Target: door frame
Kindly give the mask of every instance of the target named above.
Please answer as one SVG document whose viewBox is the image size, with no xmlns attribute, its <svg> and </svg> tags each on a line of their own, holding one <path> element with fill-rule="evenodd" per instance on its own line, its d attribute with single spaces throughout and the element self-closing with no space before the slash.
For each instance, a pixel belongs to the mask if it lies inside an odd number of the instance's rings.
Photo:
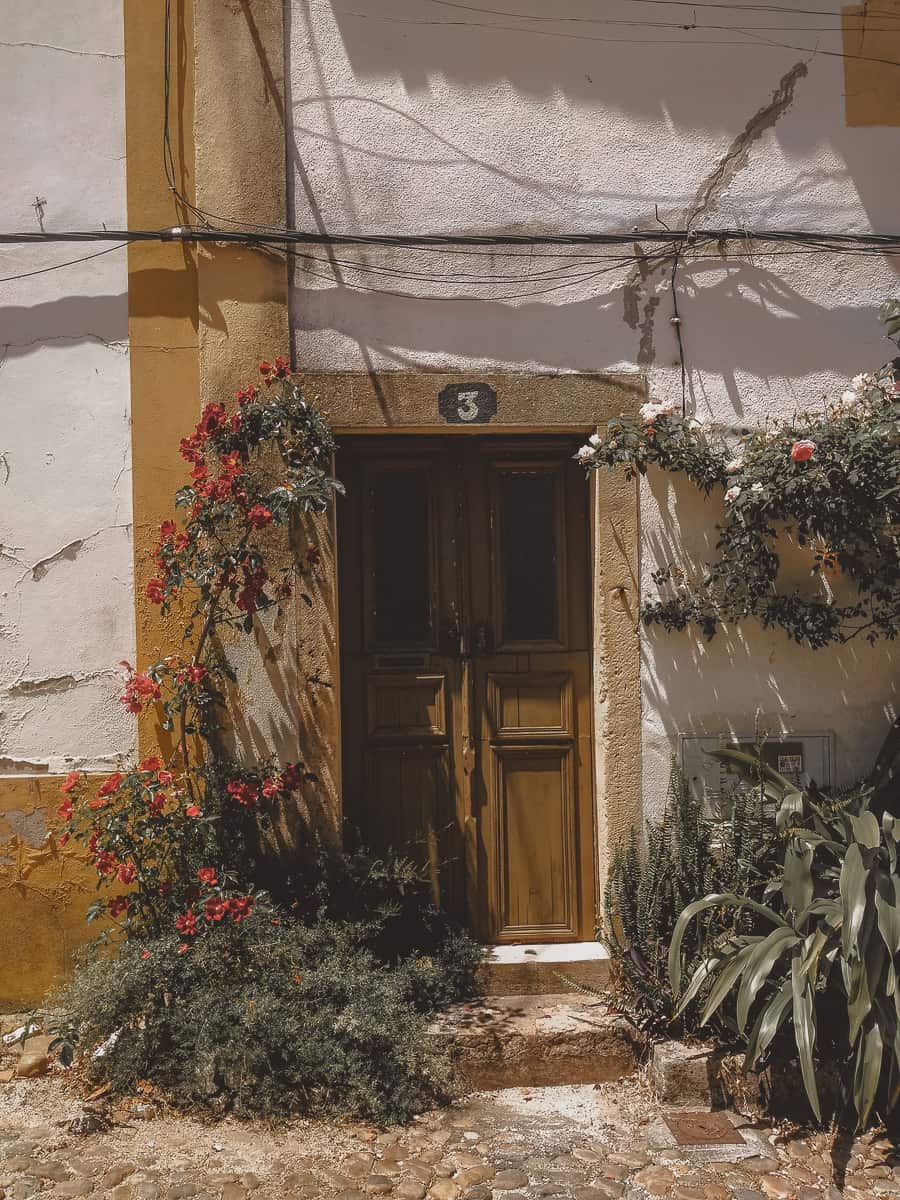
<svg viewBox="0 0 900 1200">
<path fill-rule="evenodd" d="M 318 402 L 334 429 L 339 445 L 341 436 L 418 434 L 435 436 L 572 434 L 583 437 L 620 415 L 636 418 L 647 393 L 645 377 L 641 374 L 390 371 L 385 372 L 313 371 L 302 375 L 306 395 Z M 601 897 L 613 854 L 642 823 L 639 583 L 639 483 L 621 470 L 595 472 L 590 481 L 592 736 L 596 896 Z M 321 764 L 323 825 L 339 836 L 341 821 L 341 758 L 340 640 L 335 519 L 333 513 L 318 529 L 316 538 L 321 557 L 319 592 L 325 601 L 324 612 L 301 611 L 300 635 L 324 685 L 300 720 L 311 761 Z M 497 412 L 488 425 L 448 424 L 439 414 L 439 394 L 449 385 L 486 385 L 496 394 Z"/>
</svg>

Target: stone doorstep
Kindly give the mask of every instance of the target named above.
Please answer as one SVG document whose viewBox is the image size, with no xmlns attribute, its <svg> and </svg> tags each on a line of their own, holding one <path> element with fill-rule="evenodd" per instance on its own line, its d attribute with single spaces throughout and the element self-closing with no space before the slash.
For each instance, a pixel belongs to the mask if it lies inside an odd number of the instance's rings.
<svg viewBox="0 0 900 1200">
<path fill-rule="evenodd" d="M 485 960 L 479 971 L 479 980 L 486 996 L 503 996 L 560 994 L 570 990 L 570 982 L 597 990 L 605 988 L 609 980 L 609 957 L 604 948 L 597 941 L 577 943 L 486 946 Z"/>
<path fill-rule="evenodd" d="M 579 994 L 492 996 L 479 1003 L 460 1005 L 441 1015 L 431 1027 L 432 1036 L 449 1046 L 465 1083 L 475 1091 L 527 1086 L 556 1086 L 614 1081 L 635 1072 L 643 1047 L 642 1035 L 622 1018 L 608 1013 L 602 1001 Z"/>
</svg>

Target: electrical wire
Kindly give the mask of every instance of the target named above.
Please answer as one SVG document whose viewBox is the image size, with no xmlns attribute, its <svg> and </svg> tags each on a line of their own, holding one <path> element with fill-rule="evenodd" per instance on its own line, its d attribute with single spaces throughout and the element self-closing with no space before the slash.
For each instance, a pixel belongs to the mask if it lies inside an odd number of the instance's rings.
<svg viewBox="0 0 900 1200">
<path fill-rule="evenodd" d="M 126 247 L 128 243 L 124 241 L 119 244 L 111 246 L 91 254 L 85 255 L 78 258 L 50 265 L 46 267 L 4 277 L 0 277 L 0 283 L 20 280 L 48 273 L 95 259 Z"/>
</svg>

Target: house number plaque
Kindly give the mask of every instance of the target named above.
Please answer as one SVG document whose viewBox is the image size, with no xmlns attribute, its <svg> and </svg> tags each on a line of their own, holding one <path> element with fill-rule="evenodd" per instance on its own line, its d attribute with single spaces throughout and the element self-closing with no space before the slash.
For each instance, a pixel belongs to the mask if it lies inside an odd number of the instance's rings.
<svg viewBox="0 0 900 1200">
<path fill-rule="evenodd" d="M 438 400 L 439 413 L 448 423 L 475 424 L 488 423 L 497 411 L 497 396 L 493 389 L 485 383 L 450 383 L 440 392 Z"/>
</svg>

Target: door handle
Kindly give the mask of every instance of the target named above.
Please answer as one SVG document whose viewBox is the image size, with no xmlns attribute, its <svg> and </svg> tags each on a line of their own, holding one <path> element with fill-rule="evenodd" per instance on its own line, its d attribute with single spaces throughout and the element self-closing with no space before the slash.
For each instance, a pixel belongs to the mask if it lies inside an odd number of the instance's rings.
<svg viewBox="0 0 900 1200">
<path fill-rule="evenodd" d="M 464 658 L 467 653 L 466 639 L 464 630 L 457 618 L 451 616 L 445 625 L 444 640 L 447 654 Z"/>
<path fill-rule="evenodd" d="M 491 626 L 488 622 L 479 622 L 474 625 L 472 641 L 474 653 L 484 655 L 490 653 L 493 648 L 493 634 Z"/>
</svg>

